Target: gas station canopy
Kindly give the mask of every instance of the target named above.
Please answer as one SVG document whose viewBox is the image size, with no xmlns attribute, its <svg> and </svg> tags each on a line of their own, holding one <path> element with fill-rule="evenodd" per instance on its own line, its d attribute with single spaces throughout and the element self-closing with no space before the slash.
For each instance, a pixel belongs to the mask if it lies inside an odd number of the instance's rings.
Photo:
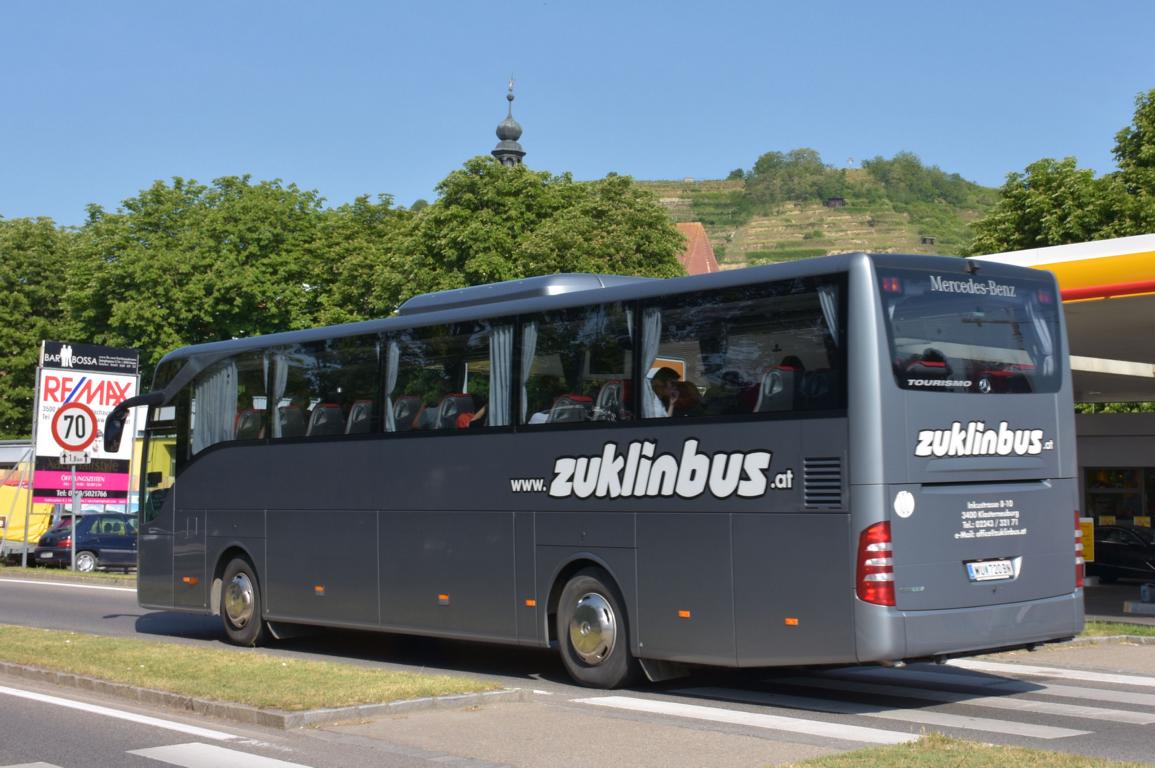
<svg viewBox="0 0 1155 768">
<path fill-rule="evenodd" d="M 1048 270 L 1054 273 L 1058 280 L 1067 322 L 1075 400 L 1081 402 L 1155 401 L 1155 233 L 1137 236 L 973 257 L 976 261 L 991 261 Z"/>
</svg>

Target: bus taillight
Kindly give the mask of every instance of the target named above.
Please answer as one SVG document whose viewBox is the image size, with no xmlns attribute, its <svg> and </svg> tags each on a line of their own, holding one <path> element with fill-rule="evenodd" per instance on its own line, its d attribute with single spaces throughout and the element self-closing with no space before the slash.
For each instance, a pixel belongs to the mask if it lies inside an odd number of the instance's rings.
<svg viewBox="0 0 1155 768">
<path fill-rule="evenodd" d="M 1075 551 L 1075 588 L 1084 588 L 1085 567 L 1084 552 L 1083 533 L 1080 521 L 1080 514 L 1077 509 L 1074 513 L 1074 521 L 1075 527 L 1074 531 Z"/>
<path fill-rule="evenodd" d="M 870 526 L 861 532 L 859 543 L 856 574 L 857 596 L 865 602 L 887 606 L 895 606 L 894 576 L 890 522 L 881 522 Z"/>
</svg>

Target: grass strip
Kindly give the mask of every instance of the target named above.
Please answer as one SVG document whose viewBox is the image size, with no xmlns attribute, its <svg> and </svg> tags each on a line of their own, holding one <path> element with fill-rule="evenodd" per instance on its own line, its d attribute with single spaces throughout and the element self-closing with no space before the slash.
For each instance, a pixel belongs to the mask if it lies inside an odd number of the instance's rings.
<svg viewBox="0 0 1155 768">
<path fill-rule="evenodd" d="M 1119 622 L 1099 621 L 1087 621 L 1081 636 L 1091 637 L 1114 636 L 1126 636 L 1155 637 L 1155 625 L 1136 624 Z"/>
<path fill-rule="evenodd" d="M 1009 766 L 1019 768 L 1139 768 L 1140 763 L 1113 761 L 1071 754 L 1006 746 L 991 745 L 951 738 L 938 734 L 929 734 L 912 743 L 866 749 L 808 760 L 792 765 L 808 768 L 1002 768 Z"/>
<path fill-rule="evenodd" d="M 5 576 L 15 578 L 32 578 L 44 580 L 61 580 L 114 583 L 119 584 L 136 585 L 136 576 L 135 572 L 126 573 L 122 571 L 96 571 L 85 573 L 74 572 L 68 568 L 50 567 L 27 567 L 0 565 L 0 577 Z"/>
<path fill-rule="evenodd" d="M 285 658 L 250 649 L 214 649 L 135 639 L 115 638 L 70 632 L 0 625 L 0 660 L 209 700 L 239 703 L 255 707 L 295 711 L 480 692 L 500 688 L 492 684 L 455 676 L 382 670 L 347 664 Z"/>
</svg>

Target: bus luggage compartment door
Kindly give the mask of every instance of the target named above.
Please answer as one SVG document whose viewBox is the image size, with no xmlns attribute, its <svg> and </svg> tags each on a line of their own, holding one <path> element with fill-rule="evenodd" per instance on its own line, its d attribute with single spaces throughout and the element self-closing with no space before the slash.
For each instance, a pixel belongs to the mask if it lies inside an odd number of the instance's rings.
<svg viewBox="0 0 1155 768">
<path fill-rule="evenodd" d="M 900 610 L 939 610 L 1018 602 L 1069 594 L 1074 591 L 1075 565 L 1073 522 L 1075 505 L 1074 480 L 1060 480 L 952 485 L 899 485 L 889 486 L 896 608 Z"/>
</svg>

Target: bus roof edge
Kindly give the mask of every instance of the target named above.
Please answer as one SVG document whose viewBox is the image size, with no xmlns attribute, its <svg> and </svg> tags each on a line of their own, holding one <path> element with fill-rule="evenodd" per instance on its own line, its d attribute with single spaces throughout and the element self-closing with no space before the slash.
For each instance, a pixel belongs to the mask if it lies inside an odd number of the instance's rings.
<svg viewBox="0 0 1155 768">
<path fill-rule="evenodd" d="M 409 316 L 428 312 L 469 307 L 537 297 L 557 295 L 611 287 L 632 283 L 651 281 L 659 278 L 651 278 L 581 273 L 560 273 L 490 284 L 465 287 L 416 296 L 403 303 L 397 310 L 398 316 Z"/>
</svg>

